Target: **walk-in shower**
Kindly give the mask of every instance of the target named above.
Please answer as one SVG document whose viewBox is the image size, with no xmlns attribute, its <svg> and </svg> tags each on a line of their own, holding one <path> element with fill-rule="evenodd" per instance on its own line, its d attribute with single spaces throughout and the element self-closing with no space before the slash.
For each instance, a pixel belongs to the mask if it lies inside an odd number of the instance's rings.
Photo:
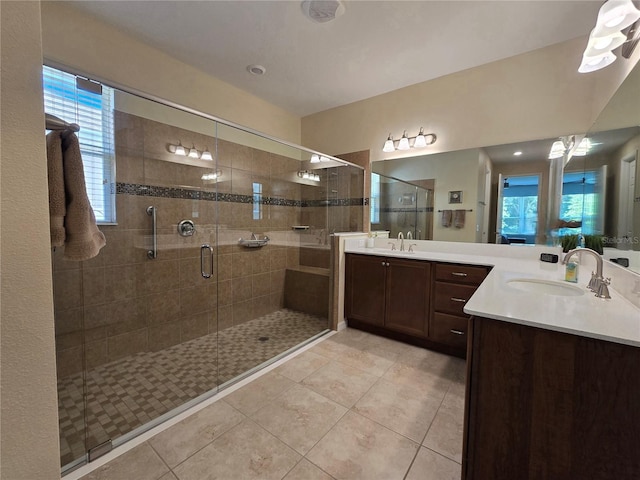
<svg viewBox="0 0 640 480">
<path fill-rule="evenodd" d="M 116 90 L 113 115 L 116 183 L 104 186 L 115 196 L 115 221 L 98 225 L 108 242 L 97 257 L 79 263 L 64 259 L 64 247 L 53 250 L 54 295 L 60 423 L 61 464 L 66 471 L 151 427 L 320 334 L 329 328 L 331 233 L 362 230 L 363 170 L 333 158 L 321 163 L 311 163 L 311 152 L 222 122 Z M 84 128 L 81 118 L 64 118 L 79 124 L 81 141 Z M 314 178 L 301 178 L 300 171 L 313 171 Z"/>
</svg>

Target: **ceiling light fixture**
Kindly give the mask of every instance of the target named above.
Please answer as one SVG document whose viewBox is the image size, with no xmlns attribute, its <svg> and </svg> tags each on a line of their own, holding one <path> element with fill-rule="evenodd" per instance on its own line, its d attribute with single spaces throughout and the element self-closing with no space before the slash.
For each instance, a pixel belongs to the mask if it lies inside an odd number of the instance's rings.
<svg viewBox="0 0 640 480">
<path fill-rule="evenodd" d="M 433 144 L 436 142 L 437 138 L 436 134 L 430 133 L 425 134 L 423 129 L 421 126 L 419 133 L 414 137 L 408 137 L 405 129 L 402 136 L 399 140 L 394 140 L 392 135 L 390 134 L 385 142 L 382 151 L 388 153 L 397 150 L 407 151 L 411 148 L 422 148 Z"/>
<path fill-rule="evenodd" d="M 256 64 L 251 64 L 253 65 L 249 65 L 246 67 L 247 71 L 253 75 L 258 76 L 264 75 L 266 73 L 266 69 L 264 66 Z"/>
<path fill-rule="evenodd" d="M 305 16 L 318 23 L 325 23 L 331 21 L 345 13 L 345 8 L 343 4 L 340 0 L 304 0 L 301 4 L 301 8 Z"/>
<path fill-rule="evenodd" d="M 640 11 L 634 5 L 631 0 L 609 0 L 602 5 L 599 11 L 595 27 L 590 33 L 588 43 L 578 70 L 581 73 L 590 73 L 601 69 L 613 63 L 617 57 L 612 51 L 628 42 L 637 43 L 636 34 L 638 29 L 632 26 L 640 19 Z M 623 48 L 624 58 L 630 58 L 631 52 Z M 626 34 L 621 31 L 631 26 Z"/>
<path fill-rule="evenodd" d="M 517 151 L 512 154 L 515 156 L 521 156 L 523 152 L 521 151 Z"/>
</svg>

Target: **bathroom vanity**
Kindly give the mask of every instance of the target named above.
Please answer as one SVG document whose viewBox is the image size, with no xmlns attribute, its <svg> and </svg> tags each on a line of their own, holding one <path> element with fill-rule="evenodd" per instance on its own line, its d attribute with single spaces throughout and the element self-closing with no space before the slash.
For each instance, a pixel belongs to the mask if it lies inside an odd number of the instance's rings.
<svg viewBox="0 0 640 480">
<path fill-rule="evenodd" d="M 462 357 L 466 354 L 468 316 L 463 311 L 464 306 L 488 272 L 488 267 L 444 263 L 421 260 L 353 253 L 347 253 L 346 258 L 345 281 L 345 314 L 350 326 Z"/>
<path fill-rule="evenodd" d="M 640 347 L 480 317 L 473 317 L 470 322 L 463 456 L 463 479 L 567 479 L 640 479 Z"/>
<path fill-rule="evenodd" d="M 382 248 L 363 248 L 353 239 L 346 244 L 345 315 L 349 325 L 454 354 L 466 349 L 467 368 L 462 478 L 466 480 L 587 479 L 640 479 L 640 277 L 616 265 L 606 263 L 604 275 L 611 278 L 611 299 L 598 299 L 586 288 L 593 265 L 589 259 L 581 259 L 582 274 L 578 285 L 564 282 L 564 265 L 539 262 L 540 253 L 563 254 L 548 247 L 524 247 L 466 244 L 447 245 L 443 242 L 418 242 L 417 252 L 400 252 Z"/>
</svg>

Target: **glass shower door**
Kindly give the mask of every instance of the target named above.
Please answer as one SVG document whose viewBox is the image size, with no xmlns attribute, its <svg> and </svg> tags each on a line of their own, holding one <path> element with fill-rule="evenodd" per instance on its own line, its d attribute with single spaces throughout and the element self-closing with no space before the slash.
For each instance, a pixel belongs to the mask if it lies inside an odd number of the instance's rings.
<svg viewBox="0 0 640 480">
<path fill-rule="evenodd" d="M 218 384 L 217 345 L 217 317 L 218 279 L 215 253 L 217 236 L 215 136 L 216 122 L 116 90 L 114 117 L 116 168 L 116 224 L 99 225 L 108 243 L 95 258 L 81 262 L 65 261 L 63 247 L 54 253 L 54 287 L 56 302 L 62 465 L 72 466 L 85 460 L 85 452 L 91 460 L 189 406 L 204 396 L 215 394 Z"/>
</svg>

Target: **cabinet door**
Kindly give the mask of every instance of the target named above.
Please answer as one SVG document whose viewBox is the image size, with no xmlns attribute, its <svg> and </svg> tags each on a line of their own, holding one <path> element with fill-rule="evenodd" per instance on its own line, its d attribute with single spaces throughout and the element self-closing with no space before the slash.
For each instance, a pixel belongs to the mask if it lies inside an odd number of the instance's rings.
<svg viewBox="0 0 640 480">
<path fill-rule="evenodd" d="M 383 257 L 347 254 L 346 259 L 345 300 L 345 309 L 346 317 L 382 327 L 384 323 L 385 299 L 385 279 L 387 259 Z"/>
<path fill-rule="evenodd" d="M 431 269 L 430 263 L 423 261 L 419 261 L 395 259 L 387 259 L 389 265 L 387 269 L 386 314 L 385 327 L 405 333 L 421 337 L 427 337 L 429 305 Z"/>
</svg>

